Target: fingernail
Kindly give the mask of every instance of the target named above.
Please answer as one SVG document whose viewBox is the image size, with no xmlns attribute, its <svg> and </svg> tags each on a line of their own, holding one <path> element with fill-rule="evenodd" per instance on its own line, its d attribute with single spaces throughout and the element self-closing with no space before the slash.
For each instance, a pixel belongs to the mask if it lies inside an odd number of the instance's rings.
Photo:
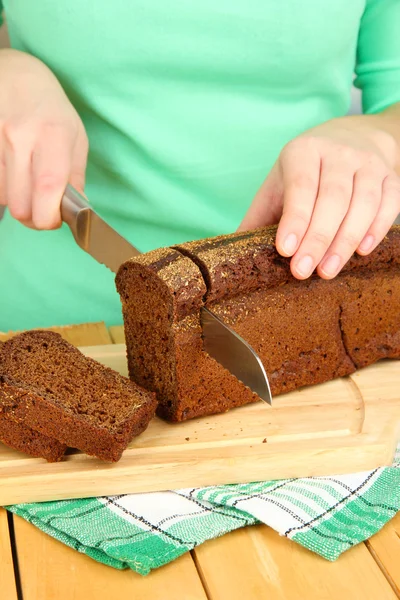
<svg viewBox="0 0 400 600">
<path fill-rule="evenodd" d="M 330 256 L 321 266 L 321 271 L 322 269 L 323 273 L 329 276 L 334 276 L 338 271 L 340 267 L 341 260 L 339 255 L 333 254 L 335 255 Z"/>
<path fill-rule="evenodd" d="M 305 255 L 299 262 L 296 267 L 297 272 L 303 277 L 306 278 L 310 276 L 313 270 L 314 262 L 312 257 L 308 255 Z"/>
<path fill-rule="evenodd" d="M 362 252 L 367 252 L 372 248 L 374 241 L 374 237 L 371 235 L 367 235 L 362 241 L 360 245 L 359 246 L 359 250 Z"/>
<path fill-rule="evenodd" d="M 283 245 L 283 249 L 286 255 L 291 256 L 294 254 L 297 248 L 298 242 L 297 237 L 295 234 L 291 233 L 285 239 Z"/>
</svg>

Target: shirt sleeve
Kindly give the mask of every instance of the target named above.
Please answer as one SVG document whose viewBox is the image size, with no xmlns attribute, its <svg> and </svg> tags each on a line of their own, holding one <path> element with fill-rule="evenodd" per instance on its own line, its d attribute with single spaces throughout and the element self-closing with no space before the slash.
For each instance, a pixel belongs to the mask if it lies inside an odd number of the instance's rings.
<svg viewBox="0 0 400 600">
<path fill-rule="evenodd" d="M 367 0 L 360 27 L 357 51 L 356 72 L 355 86 L 362 90 L 363 113 L 378 113 L 393 104 L 400 102 L 400 0 Z"/>
<path fill-rule="evenodd" d="M 3 23 L 3 4 L 2 0 L 0 0 L 0 27 Z"/>
</svg>

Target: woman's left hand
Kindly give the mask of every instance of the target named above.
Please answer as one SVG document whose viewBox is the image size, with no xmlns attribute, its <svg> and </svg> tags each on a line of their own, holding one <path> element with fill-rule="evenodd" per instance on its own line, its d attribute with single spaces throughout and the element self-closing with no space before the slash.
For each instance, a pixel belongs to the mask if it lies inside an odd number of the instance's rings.
<svg viewBox="0 0 400 600">
<path fill-rule="evenodd" d="M 399 144 L 389 131 L 379 128 L 379 116 L 356 116 L 331 120 L 304 133 L 285 146 L 273 168 L 254 199 L 239 229 L 246 230 L 279 222 L 276 243 L 279 253 L 284 256 L 291 257 L 291 271 L 297 279 L 307 279 L 317 267 L 317 272 L 324 280 L 335 277 L 354 252 L 364 255 L 369 254 L 387 233 L 400 211 L 400 178 L 394 170 L 399 163 Z"/>
</svg>

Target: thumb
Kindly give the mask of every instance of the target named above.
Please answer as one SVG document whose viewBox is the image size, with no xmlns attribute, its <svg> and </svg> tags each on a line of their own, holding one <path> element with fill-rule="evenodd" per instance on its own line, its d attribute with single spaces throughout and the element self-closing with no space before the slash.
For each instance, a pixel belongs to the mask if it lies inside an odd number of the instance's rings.
<svg viewBox="0 0 400 600">
<path fill-rule="evenodd" d="M 249 230 L 264 226 L 278 223 L 282 213 L 283 199 L 283 182 L 278 162 L 276 162 L 266 179 L 256 194 L 247 212 L 237 231 L 242 231 Z"/>
</svg>

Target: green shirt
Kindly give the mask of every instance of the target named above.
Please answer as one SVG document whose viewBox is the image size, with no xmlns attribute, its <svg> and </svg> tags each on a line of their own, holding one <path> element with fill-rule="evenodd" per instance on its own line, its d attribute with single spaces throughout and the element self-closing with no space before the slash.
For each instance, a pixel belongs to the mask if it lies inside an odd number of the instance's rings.
<svg viewBox="0 0 400 600">
<path fill-rule="evenodd" d="M 112 0 L 3 0 L 12 45 L 38 57 L 54 71 L 82 118 L 91 142 L 86 192 L 95 208 L 122 234 L 144 251 L 160 246 L 235 230 L 283 146 L 299 133 L 326 120 L 348 113 L 353 73 L 357 74 L 356 84 L 363 90 L 364 111 L 376 112 L 400 100 L 400 0 L 203 0 L 197 3 L 192 0 Z M 76 247 L 67 226 L 55 232 L 37 232 L 26 229 L 7 215 L 0 223 L 0 330 L 16 329 L 99 320 L 112 324 L 121 323 L 120 303 L 114 287 L 113 275 Z"/>
</svg>

